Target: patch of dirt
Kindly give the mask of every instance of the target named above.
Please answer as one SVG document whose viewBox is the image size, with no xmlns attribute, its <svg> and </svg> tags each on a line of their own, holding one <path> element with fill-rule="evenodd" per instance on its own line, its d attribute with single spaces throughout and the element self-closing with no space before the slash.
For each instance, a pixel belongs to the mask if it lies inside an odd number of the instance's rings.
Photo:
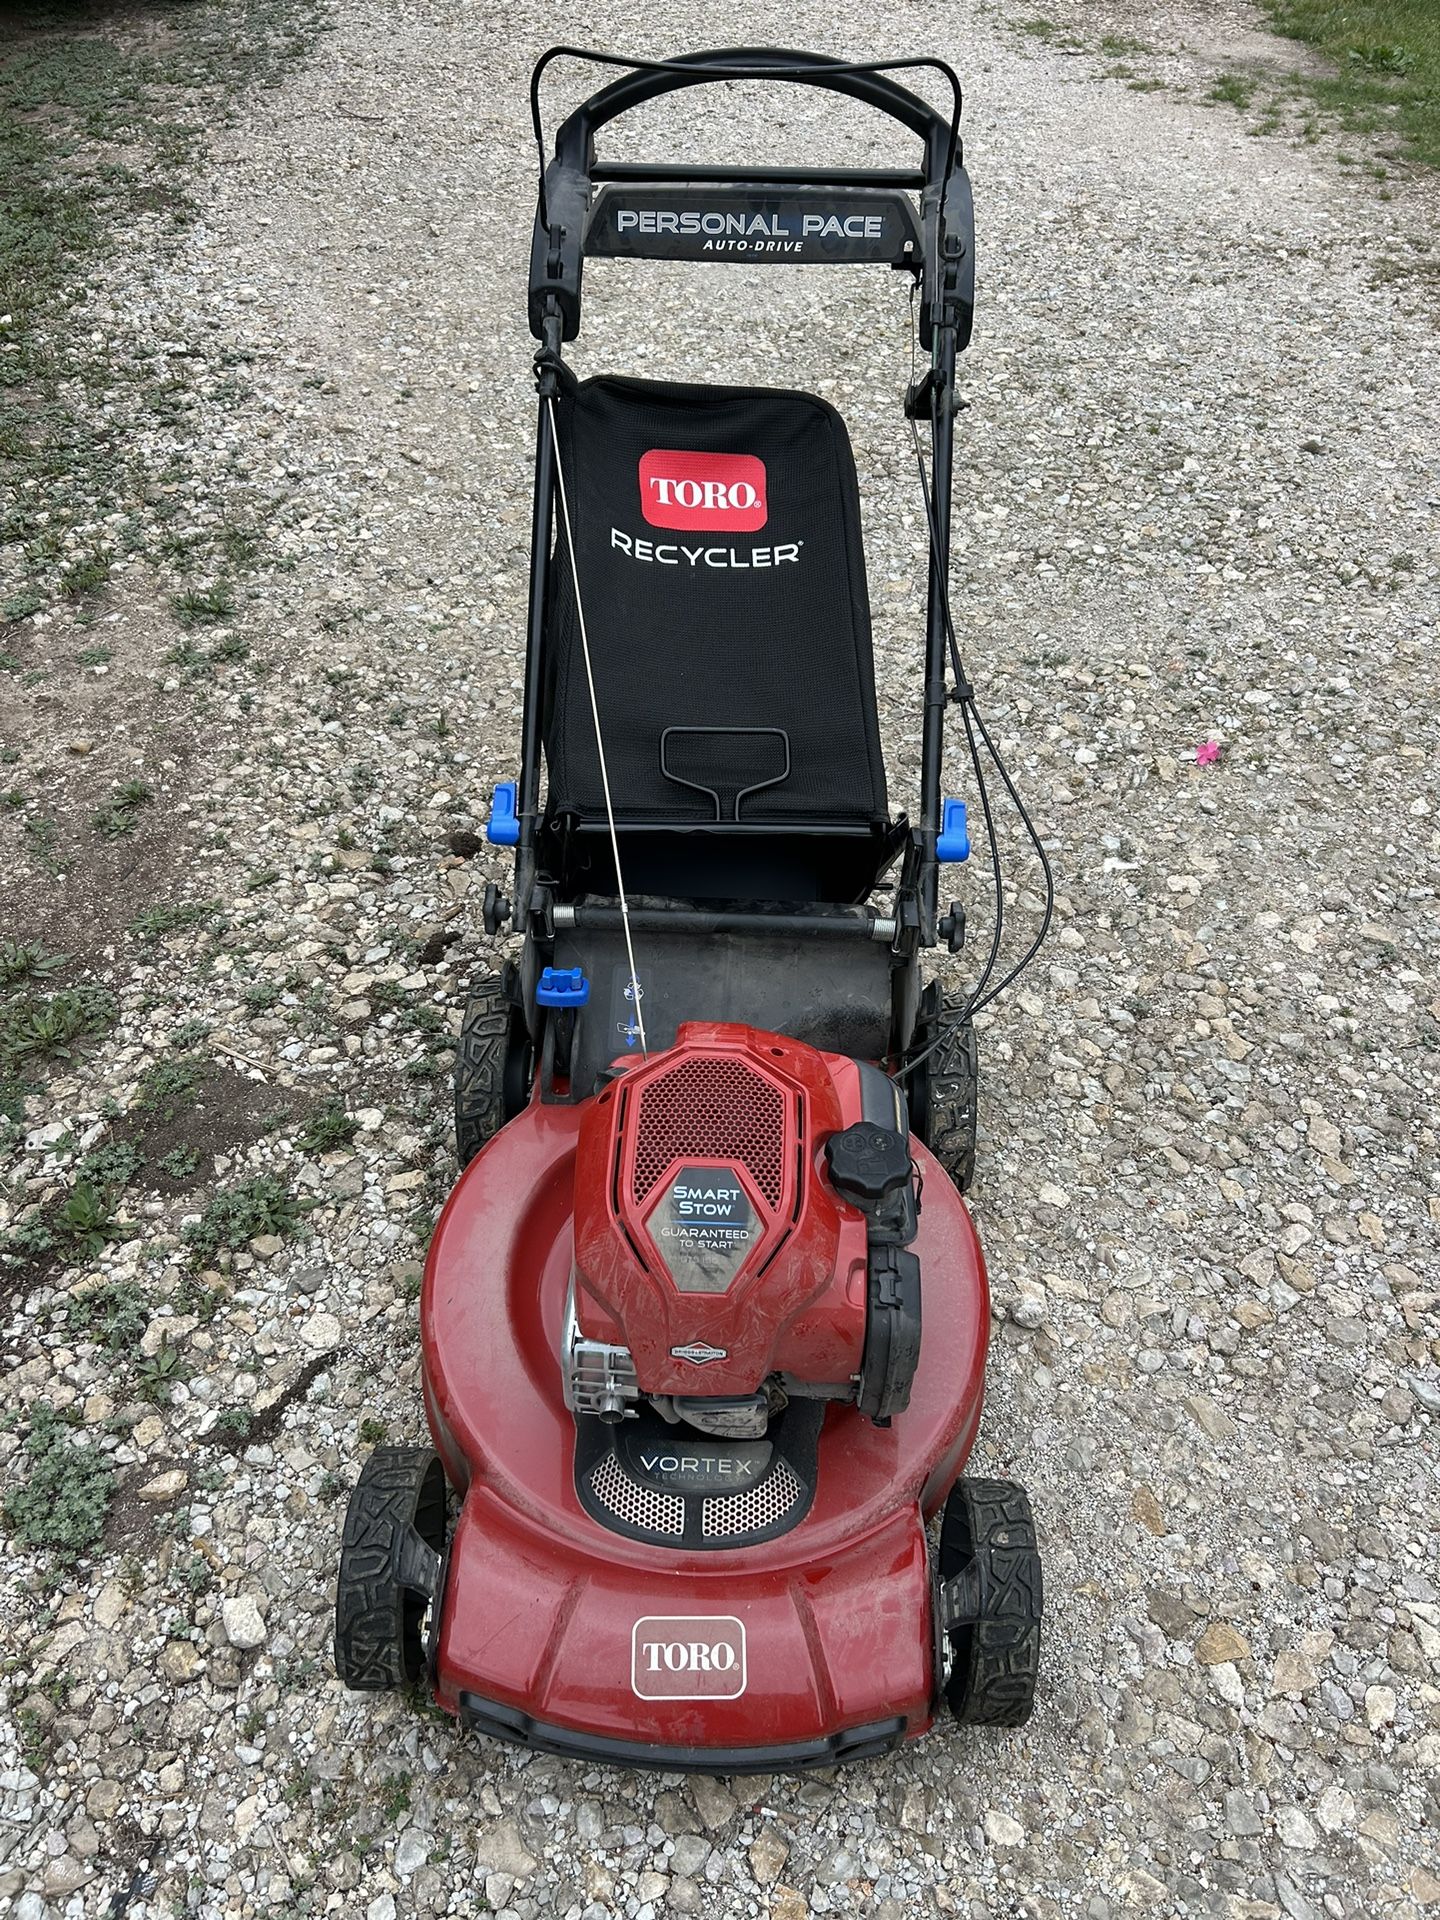
<svg viewBox="0 0 1440 1920">
<path fill-rule="evenodd" d="M 120 1879 L 121 1884 L 103 1911 L 102 1920 L 123 1920 L 135 1900 L 143 1900 L 153 1890 L 158 1878 L 151 1864 L 156 1856 L 156 1838 L 147 1836 L 134 1818 L 122 1812 L 108 1825 L 103 1856 L 107 1864 Z"/>
<path fill-rule="evenodd" d="M 154 683 L 142 672 L 127 670 L 119 637 L 113 628 L 78 629 L 63 645 L 76 648 L 62 687 L 51 678 L 25 685 L 29 659 L 54 661 L 53 640 L 18 636 L 12 624 L 0 645 L 21 661 L 21 673 L 0 676 L 0 746 L 7 758 L 0 772 L 0 859 L 9 875 L 0 933 L 67 953 L 85 966 L 98 963 L 102 949 L 125 939 L 131 923 L 145 908 L 171 900 L 182 890 L 176 879 L 193 869 L 198 824 L 175 810 L 189 792 L 187 771 L 194 752 L 194 731 L 180 704 L 157 698 Z M 92 824 L 124 782 L 140 779 L 152 789 L 149 800 L 135 809 L 133 830 L 109 838 Z M 117 657 L 100 673 L 79 664 L 80 653 L 114 645 Z"/>
<path fill-rule="evenodd" d="M 132 1146 L 144 1160 L 144 1171 L 136 1175 L 134 1187 L 170 1196 L 212 1181 L 214 1156 L 231 1154 L 261 1138 L 285 1118 L 298 1116 L 294 1091 L 272 1087 L 220 1062 L 206 1061 L 197 1067 L 193 1081 L 169 1096 L 158 1096 L 147 1106 L 144 1093 L 113 1126 L 107 1144 Z M 183 1164 L 187 1157 L 194 1162 L 187 1172 Z"/>
<path fill-rule="evenodd" d="M 1143 50 L 1159 55 L 1186 52 L 1220 66 L 1243 64 L 1268 66 L 1278 72 L 1325 73 L 1327 63 L 1299 42 L 1280 37 L 1269 31 L 1252 0 L 1109 0 L 1055 0 L 1053 4 L 1015 15 L 1015 25 L 1038 14 L 1053 23 L 1055 42 L 1062 48 L 1066 37 L 1084 41 L 1086 49 L 1118 54 Z M 1132 45 L 1101 46 L 1104 39 Z"/>
<path fill-rule="evenodd" d="M 272 1087 L 220 1062 L 181 1056 L 158 1063 L 181 1082 L 166 1093 L 142 1094 L 91 1152 L 130 1147 L 142 1162 L 133 1172 L 110 1179 L 102 1168 L 78 1174 L 109 1196 L 109 1211 L 118 1219 L 134 1216 L 137 1197 L 149 1193 L 170 1197 L 214 1183 L 214 1157 L 244 1149 L 288 1119 L 300 1119 L 313 1103 L 289 1090 Z M 0 1265 L 0 1300 L 9 1301 L 74 1265 L 61 1245 L 17 1262 Z M 47 1222 L 64 1203 L 64 1191 L 45 1210 Z"/>
<path fill-rule="evenodd" d="M 148 1460 L 141 1469 L 128 1475 L 117 1490 L 105 1516 L 101 1549 L 107 1556 L 124 1553 L 150 1559 L 159 1544 L 161 1536 L 160 1518 L 169 1511 L 169 1502 L 161 1505 L 139 1499 L 138 1488 L 177 1462 L 163 1461 L 153 1467 Z"/>
</svg>

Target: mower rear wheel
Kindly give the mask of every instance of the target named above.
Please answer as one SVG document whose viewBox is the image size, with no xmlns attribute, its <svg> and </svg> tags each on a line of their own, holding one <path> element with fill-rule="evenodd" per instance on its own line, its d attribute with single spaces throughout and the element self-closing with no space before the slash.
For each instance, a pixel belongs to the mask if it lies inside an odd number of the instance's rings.
<svg viewBox="0 0 1440 1920">
<path fill-rule="evenodd" d="M 922 1079 L 918 1133 L 962 1193 L 967 1192 L 974 1180 L 978 1116 L 978 1055 L 973 1025 L 964 1013 L 965 999 L 958 995 L 941 996 L 933 984 L 927 990 L 928 1018 L 922 1002 L 922 1018 L 916 1037 L 920 1049 L 935 1047 L 915 1076 Z"/>
<path fill-rule="evenodd" d="M 455 1126 L 457 1158 L 462 1169 L 523 1105 L 528 1094 L 530 1043 L 519 1008 L 514 1005 L 502 975 L 490 975 L 479 981 L 468 996 L 454 1062 Z"/>
<path fill-rule="evenodd" d="M 952 1663 L 944 1694 L 957 1720 L 965 1724 L 1018 1728 L 1032 1713 L 1039 1662 L 1043 1595 L 1041 1563 L 1029 1501 L 1022 1487 L 1007 1481 L 969 1479 L 958 1482 L 946 1502 L 941 1533 L 939 1567 L 942 1596 L 951 1620 L 947 1632 Z"/>
<path fill-rule="evenodd" d="M 370 1691 L 407 1685 L 418 1678 L 426 1661 L 423 1628 L 427 1608 L 438 1599 L 446 1516 L 446 1484 L 441 1460 L 430 1448 L 378 1447 L 366 1461 L 349 1501 L 343 1535 L 336 1596 L 335 1661 L 338 1676 L 351 1690 Z"/>
</svg>

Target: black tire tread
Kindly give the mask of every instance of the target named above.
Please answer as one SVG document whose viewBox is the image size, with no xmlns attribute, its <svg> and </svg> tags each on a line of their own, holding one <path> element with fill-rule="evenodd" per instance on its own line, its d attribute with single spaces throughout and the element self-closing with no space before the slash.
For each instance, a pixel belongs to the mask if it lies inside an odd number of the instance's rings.
<svg viewBox="0 0 1440 1920">
<path fill-rule="evenodd" d="M 482 977 L 469 993 L 457 1044 L 453 1072 L 457 1160 L 462 1170 L 505 1123 L 507 1116 L 505 1097 L 505 1069 L 512 1011 L 499 974 Z"/>
<path fill-rule="evenodd" d="M 421 1627 L 426 1601 L 397 1577 L 398 1554 L 403 1537 L 412 1526 L 435 1551 L 441 1550 L 445 1531 L 445 1479 L 439 1456 L 429 1448 L 377 1447 L 365 1463 L 348 1504 L 337 1581 L 334 1652 L 337 1674 L 354 1691 L 375 1691 L 409 1684 L 418 1678 L 424 1663 Z"/>
<path fill-rule="evenodd" d="M 967 1479 L 956 1484 L 945 1507 L 940 1544 L 940 1575 L 943 1582 L 968 1570 L 978 1596 L 977 1617 L 950 1628 L 953 1664 L 945 1692 L 953 1714 L 963 1724 L 1014 1728 L 1025 1724 L 1032 1712 L 1040 1658 L 1043 1578 L 1030 1503 L 1022 1487 L 1007 1481 Z"/>
<path fill-rule="evenodd" d="M 936 1021 L 943 1036 L 929 1062 L 926 1143 L 961 1193 L 969 1191 L 975 1176 L 978 1115 L 978 1054 L 973 1024 L 963 1016 L 965 1002 L 962 996 L 947 995 L 941 1000 Z"/>
</svg>

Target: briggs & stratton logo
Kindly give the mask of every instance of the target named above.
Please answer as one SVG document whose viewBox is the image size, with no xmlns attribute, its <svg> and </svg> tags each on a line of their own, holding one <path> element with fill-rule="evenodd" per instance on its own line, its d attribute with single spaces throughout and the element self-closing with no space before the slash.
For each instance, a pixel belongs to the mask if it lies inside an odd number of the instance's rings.
<svg viewBox="0 0 1440 1920">
<path fill-rule="evenodd" d="M 673 1347 L 669 1350 L 671 1357 L 696 1365 L 705 1365 L 728 1357 L 728 1350 L 719 1348 L 704 1342 L 696 1342 L 686 1345 Z"/>
<path fill-rule="evenodd" d="M 765 526 L 767 519 L 766 470 L 763 461 L 754 455 L 712 453 L 684 450 L 651 449 L 641 456 L 638 470 L 641 507 L 645 521 L 655 527 L 680 530 L 753 531 Z"/>
<path fill-rule="evenodd" d="M 745 1692 L 747 1678 L 744 1622 L 733 1616 L 647 1616 L 636 1621 L 632 1633 L 632 1691 L 643 1700 L 735 1699 Z"/>
</svg>

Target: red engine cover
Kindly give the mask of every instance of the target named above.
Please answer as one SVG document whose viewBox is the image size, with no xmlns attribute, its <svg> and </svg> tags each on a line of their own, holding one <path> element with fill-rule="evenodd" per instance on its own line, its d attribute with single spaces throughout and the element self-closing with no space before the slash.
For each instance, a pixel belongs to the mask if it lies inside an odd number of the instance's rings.
<svg viewBox="0 0 1440 1920">
<path fill-rule="evenodd" d="M 747 1395 L 777 1370 L 813 1383 L 842 1385 L 859 1371 L 864 1340 L 867 1245 L 863 1215 L 837 1198 L 823 1175 L 822 1148 L 828 1136 L 862 1119 L 859 1075 L 854 1062 L 776 1035 L 740 1026 L 687 1023 L 666 1055 L 624 1073 L 589 1104 L 580 1130 L 575 1199 L 576 1318 L 584 1337 L 629 1348 L 643 1393 L 718 1396 Z"/>
</svg>

